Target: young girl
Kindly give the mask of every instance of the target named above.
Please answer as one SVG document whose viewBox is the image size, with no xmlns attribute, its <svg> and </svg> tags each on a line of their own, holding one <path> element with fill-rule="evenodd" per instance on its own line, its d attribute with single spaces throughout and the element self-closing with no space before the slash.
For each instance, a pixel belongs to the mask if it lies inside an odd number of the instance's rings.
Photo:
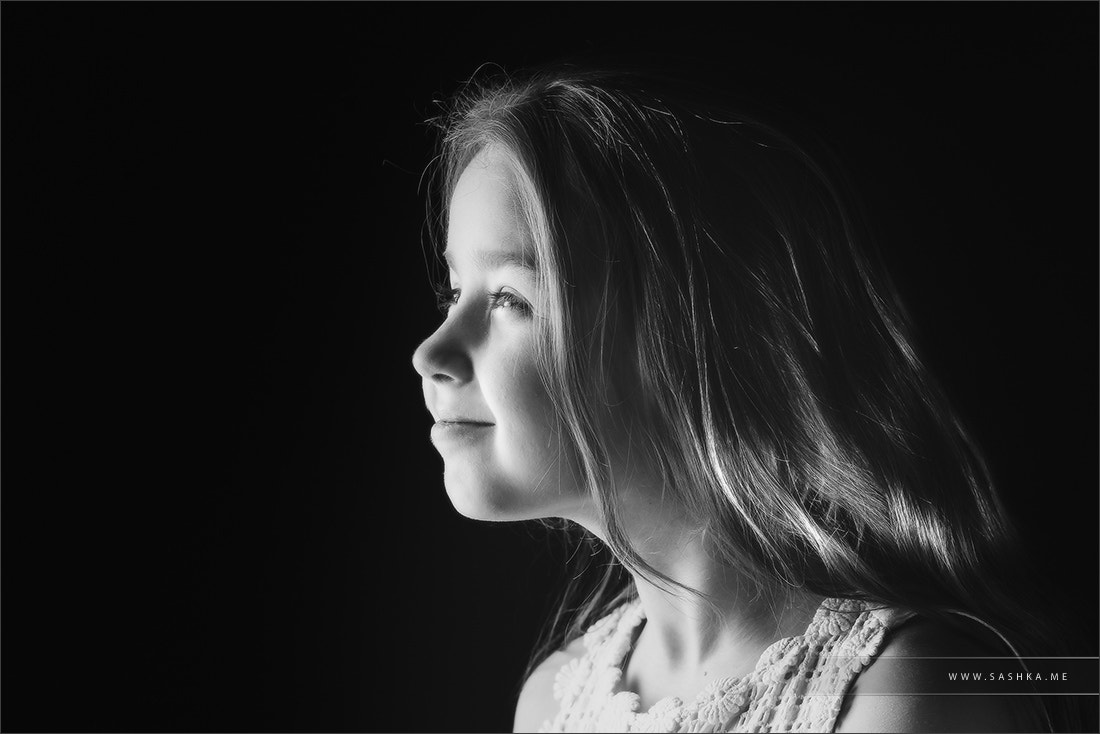
<svg viewBox="0 0 1100 734">
<path fill-rule="evenodd" d="M 995 696 L 946 696 L 936 658 L 1048 654 L 1046 626 L 1008 588 L 1007 577 L 1026 566 L 982 459 L 913 349 L 897 294 L 863 241 L 866 236 L 841 186 L 793 142 L 773 129 L 658 78 L 564 68 L 497 82 L 466 94 L 442 124 L 441 189 L 448 285 L 440 290 L 445 321 L 414 353 L 450 500 L 467 517 L 495 521 L 561 519 L 589 545 L 612 554 L 569 630 L 559 630 L 523 685 L 515 717 L 516 731 L 802 731 L 1031 730 L 1051 726 L 1042 707 Z"/>
</svg>

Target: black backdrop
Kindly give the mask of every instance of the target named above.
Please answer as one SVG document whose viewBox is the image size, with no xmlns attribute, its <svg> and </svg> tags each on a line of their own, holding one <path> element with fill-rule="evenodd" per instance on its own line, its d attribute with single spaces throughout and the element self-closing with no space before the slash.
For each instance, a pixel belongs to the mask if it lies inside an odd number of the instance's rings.
<svg viewBox="0 0 1100 734">
<path fill-rule="evenodd" d="M 417 184 L 432 149 L 424 118 L 484 61 L 515 68 L 578 51 L 656 52 L 701 57 L 739 89 L 789 113 L 833 143 L 863 194 L 920 331 L 920 344 L 987 453 L 1010 506 L 1072 607 L 1091 625 L 1079 654 L 1097 654 L 1097 4 L 445 4 L 6 4 L 2 6 L 3 300 L 3 726 L 4 730 L 502 730 L 508 728 L 519 676 L 559 574 L 560 555 L 540 528 L 483 525 L 460 518 L 446 500 L 410 353 L 438 320 L 420 246 L 424 201 Z"/>
</svg>

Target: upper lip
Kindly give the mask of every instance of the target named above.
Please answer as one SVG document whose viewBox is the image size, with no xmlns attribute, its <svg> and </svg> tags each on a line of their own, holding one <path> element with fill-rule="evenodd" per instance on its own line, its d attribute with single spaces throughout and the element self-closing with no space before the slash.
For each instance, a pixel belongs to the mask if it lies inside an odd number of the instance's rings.
<svg viewBox="0 0 1100 734">
<path fill-rule="evenodd" d="M 455 401 L 433 400 L 428 400 L 426 407 L 436 423 L 441 423 L 485 425 L 494 425 L 493 421 L 476 418 L 477 414 L 487 412 L 476 408 L 479 406 L 464 406 Z"/>
</svg>

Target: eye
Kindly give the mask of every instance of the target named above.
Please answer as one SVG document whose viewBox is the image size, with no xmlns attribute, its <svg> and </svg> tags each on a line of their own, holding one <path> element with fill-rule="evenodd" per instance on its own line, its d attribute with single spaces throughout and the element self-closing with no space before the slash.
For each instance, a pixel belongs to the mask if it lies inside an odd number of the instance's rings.
<svg viewBox="0 0 1100 734">
<path fill-rule="evenodd" d="M 436 286 L 436 299 L 437 307 L 444 316 L 449 312 L 450 308 L 457 303 L 461 293 L 460 289 L 453 288 L 444 284 L 440 284 Z"/>
<path fill-rule="evenodd" d="M 530 304 L 522 298 L 513 292 L 501 289 L 489 295 L 490 307 L 510 311 L 518 315 L 529 316 L 532 314 L 532 308 Z"/>
</svg>

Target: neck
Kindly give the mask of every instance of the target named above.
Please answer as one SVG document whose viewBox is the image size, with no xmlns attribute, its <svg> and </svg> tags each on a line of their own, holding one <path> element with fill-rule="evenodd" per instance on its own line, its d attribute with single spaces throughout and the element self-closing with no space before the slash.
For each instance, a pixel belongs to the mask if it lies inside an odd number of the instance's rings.
<svg viewBox="0 0 1100 734">
<path fill-rule="evenodd" d="M 631 656 L 631 664 L 688 676 L 720 669 L 728 676 L 750 672 L 762 652 L 778 639 L 803 634 L 824 598 L 809 591 L 778 585 L 763 589 L 725 562 L 706 545 L 706 534 L 699 531 L 699 524 L 664 507 L 658 529 L 638 533 L 633 518 L 625 518 L 627 534 L 635 551 L 650 566 L 693 592 L 650 579 L 635 570 L 631 573 L 647 620 Z M 606 543 L 607 535 L 586 523 Z"/>
<path fill-rule="evenodd" d="M 668 670 L 708 669 L 714 662 L 736 660 L 734 668 L 751 668 L 763 650 L 780 638 L 802 634 L 822 601 L 821 596 L 794 590 L 783 591 L 772 589 L 759 591 L 735 572 L 703 557 L 684 557 L 675 562 L 676 569 L 660 569 L 665 575 L 700 593 L 668 589 L 634 573 L 634 579 L 642 609 L 646 611 L 646 624 L 643 635 L 648 655 Z"/>
<path fill-rule="evenodd" d="M 719 557 L 701 524 L 676 503 L 651 488 L 649 492 L 638 492 L 622 505 L 621 527 L 640 558 L 666 577 L 694 591 L 689 591 L 650 579 L 635 570 L 631 572 L 647 620 L 630 656 L 630 669 L 665 671 L 683 681 L 716 675 L 731 676 L 750 673 L 764 649 L 779 639 L 803 634 L 824 598 L 804 589 L 775 584 L 764 589 Z M 575 519 L 607 543 L 607 531 L 592 513 Z"/>
<path fill-rule="evenodd" d="M 651 581 L 636 571 L 632 574 L 647 621 L 637 646 L 651 662 L 668 671 L 703 671 L 719 667 L 731 674 L 749 672 L 764 649 L 779 639 L 804 633 L 823 597 L 801 590 L 774 587 L 762 590 L 729 566 L 717 560 L 698 542 L 680 544 L 675 556 L 663 556 L 663 561 L 646 560 L 663 574 L 699 593 L 673 588 Z"/>
</svg>

